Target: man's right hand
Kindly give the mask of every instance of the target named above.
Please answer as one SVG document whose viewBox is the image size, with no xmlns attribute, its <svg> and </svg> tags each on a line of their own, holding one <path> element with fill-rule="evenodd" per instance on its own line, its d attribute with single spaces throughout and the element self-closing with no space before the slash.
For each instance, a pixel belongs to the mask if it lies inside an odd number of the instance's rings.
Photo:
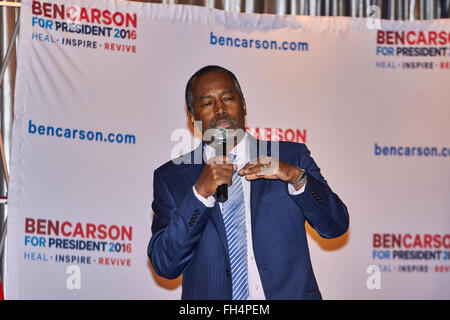
<svg viewBox="0 0 450 320">
<path fill-rule="evenodd" d="M 237 165 L 233 164 L 229 157 L 219 156 L 221 157 L 214 157 L 209 159 L 207 165 L 203 169 L 201 174 L 199 178 L 194 186 L 198 194 L 205 198 L 212 196 L 216 191 L 218 186 L 225 184 L 231 187 L 233 172 L 237 169 Z"/>
</svg>

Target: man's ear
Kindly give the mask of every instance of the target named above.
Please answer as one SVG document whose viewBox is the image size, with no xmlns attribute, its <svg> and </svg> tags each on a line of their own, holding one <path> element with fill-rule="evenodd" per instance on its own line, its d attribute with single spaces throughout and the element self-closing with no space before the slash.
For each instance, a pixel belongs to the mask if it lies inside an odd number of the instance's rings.
<svg viewBox="0 0 450 320">
<path fill-rule="evenodd" d="M 244 98 L 242 98 L 242 107 L 244 111 L 244 115 L 247 116 L 247 112 L 246 103 Z"/>
<path fill-rule="evenodd" d="M 192 125 L 194 125 L 195 118 L 193 114 L 186 105 L 187 114 L 189 119 L 189 120 Z"/>
</svg>

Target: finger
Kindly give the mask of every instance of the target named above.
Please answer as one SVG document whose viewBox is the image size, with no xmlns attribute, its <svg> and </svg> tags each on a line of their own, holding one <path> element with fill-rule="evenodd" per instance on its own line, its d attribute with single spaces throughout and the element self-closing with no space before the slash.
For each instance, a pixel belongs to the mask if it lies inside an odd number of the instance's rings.
<svg viewBox="0 0 450 320">
<path fill-rule="evenodd" d="M 272 161 L 272 158 L 268 156 L 261 156 L 251 160 L 249 163 L 250 164 L 254 164 L 269 165 L 269 167 Z"/>
<path fill-rule="evenodd" d="M 241 176 L 247 173 L 249 173 L 256 172 L 260 170 L 260 164 L 255 164 L 247 163 L 239 172 L 239 173 Z"/>
<path fill-rule="evenodd" d="M 242 170 L 246 170 L 256 166 L 261 167 L 270 167 L 272 163 L 272 161 L 271 157 L 266 156 L 262 156 L 257 158 L 256 158 L 247 163 L 242 169 Z"/>
<path fill-rule="evenodd" d="M 259 165 L 261 163 L 259 159 L 260 158 L 255 158 L 253 159 L 247 163 L 245 165 L 242 169 L 243 170 Z"/>
<path fill-rule="evenodd" d="M 232 164 L 213 164 L 215 163 L 207 165 L 211 168 L 211 170 L 218 172 L 226 172 L 228 175 L 228 172 L 231 176 L 232 174 L 237 168 Z"/>
<path fill-rule="evenodd" d="M 217 156 L 215 157 L 211 157 L 208 161 L 207 163 L 210 164 L 232 164 L 232 161 L 230 157 L 228 156 Z"/>
<path fill-rule="evenodd" d="M 278 170 L 278 166 L 272 166 L 272 163 L 268 163 L 262 164 L 263 163 L 260 163 L 256 164 L 250 164 L 239 171 L 240 176 L 252 173 L 263 172 L 263 174 L 276 174 Z"/>
<path fill-rule="evenodd" d="M 245 171 L 244 171 L 243 175 L 245 176 L 251 174 L 255 174 L 260 175 L 261 173 L 262 172 L 260 167 L 257 167 L 249 169 Z"/>
<path fill-rule="evenodd" d="M 234 170 L 234 167 L 231 165 L 219 165 L 221 166 L 217 166 L 214 170 L 214 171 L 218 178 L 219 177 L 223 176 L 227 178 L 231 178 L 233 174 Z"/>
<path fill-rule="evenodd" d="M 250 173 L 252 174 L 247 174 L 245 175 L 245 179 L 249 181 L 256 180 L 264 177 L 255 173 Z"/>
<path fill-rule="evenodd" d="M 247 169 L 242 172 L 242 175 L 253 174 L 263 175 L 266 174 L 273 174 L 273 171 L 271 167 L 267 167 L 267 168 L 261 165 L 257 165 Z"/>
<path fill-rule="evenodd" d="M 278 168 L 273 166 L 274 167 L 271 166 L 267 167 L 262 167 L 260 171 L 262 175 L 276 175 L 278 171 Z"/>
<path fill-rule="evenodd" d="M 225 184 L 231 186 L 232 182 L 232 176 L 227 172 L 216 172 L 216 173 L 213 177 L 214 182 L 216 186 L 219 186 Z"/>
<path fill-rule="evenodd" d="M 261 179 L 276 180 L 279 178 L 275 175 L 270 174 L 266 174 L 262 172 L 257 172 L 259 173 L 254 173 L 245 175 L 246 180 L 252 180 Z"/>
<path fill-rule="evenodd" d="M 246 170 L 250 165 L 250 163 L 246 163 L 248 164 L 245 164 L 243 168 L 239 170 L 239 174 L 240 174 Z"/>
</svg>

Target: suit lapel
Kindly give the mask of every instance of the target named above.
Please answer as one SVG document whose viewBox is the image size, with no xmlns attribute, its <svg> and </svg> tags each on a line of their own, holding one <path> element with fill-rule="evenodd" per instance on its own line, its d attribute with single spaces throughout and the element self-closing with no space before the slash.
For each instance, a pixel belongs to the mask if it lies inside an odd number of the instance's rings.
<svg viewBox="0 0 450 320">
<path fill-rule="evenodd" d="M 205 165 L 205 163 L 203 160 L 202 152 L 203 148 L 201 143 L 195 150 L 190 153 L 190 163 L 186 163 L 185 166 L 186 164 L 188 170 L 186 170 L 190 178 L 190 182 L 193 186 L 196 183 Z"/>
<path fill-rule="evenodd" d="M 219 203 L 216 201 L 211 213 L 211 219 L 218 233 L 224 248 L 225 252 L 227 252 L 227 256 L 229 256 L 228 248 L 228 244 L 227 240 L 225 227 L 221 210 L 220 209 Z"/>
</svg>

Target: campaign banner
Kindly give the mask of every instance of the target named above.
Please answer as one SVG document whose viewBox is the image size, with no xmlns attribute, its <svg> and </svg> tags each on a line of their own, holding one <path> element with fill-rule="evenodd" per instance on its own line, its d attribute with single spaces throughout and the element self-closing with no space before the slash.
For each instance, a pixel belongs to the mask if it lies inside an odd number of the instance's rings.
<svg viewBox="0 0 450 320">
<path fill-rule="evenodd" d="M 185 86 L 191 75 L 205 65 L 220 65 L 232 71 L 239 79 L 247 104 L 247 131 L 261 140 L 305 142 L 328 183 L 348 207 L 351 228 L 338 239 L 324 240 L 307 224 L 308 240 L 313 267 L 323 299 L 450 299 L 450 200 L 450 107 L 450 23 L 449 19 L 424 21 L 391 21 L 343 17 L 283 16 L 235 13 L 195 6 L 140 3 L 115 0 L 23 0 L 21 9 L 8 213 L 8 226 L 5 289 L 6 299 L 180 299 L 182 278 L 167 280 L 156 275 L 147 257 L 147 245 L 151 236 L 153 188 L 153 171 L 164 163 L 195 148 L 200 138 L 189 123 L 184 100 Z"/>
</svg>

